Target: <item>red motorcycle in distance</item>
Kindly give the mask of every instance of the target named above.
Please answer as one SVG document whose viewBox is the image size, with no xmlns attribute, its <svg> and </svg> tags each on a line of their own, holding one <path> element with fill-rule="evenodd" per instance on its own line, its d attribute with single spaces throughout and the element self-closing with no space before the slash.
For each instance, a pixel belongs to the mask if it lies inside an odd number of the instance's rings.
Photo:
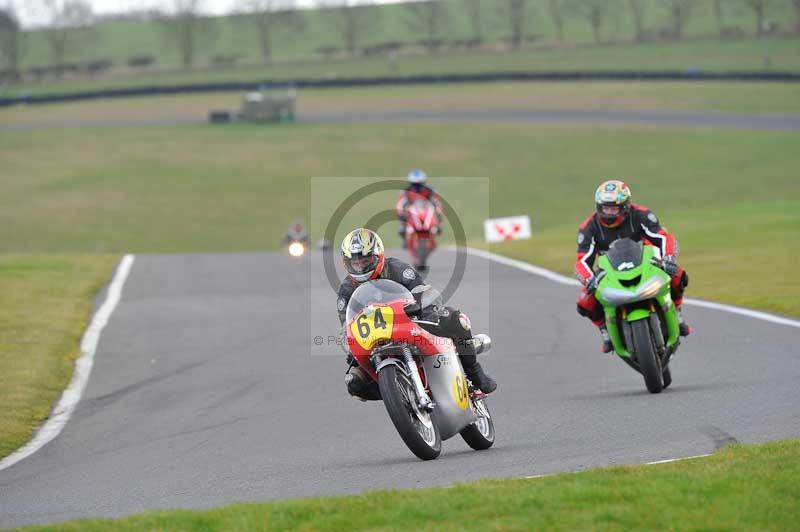
<svg viewBox="0 0 800 532">
<path fill-rule="evenodd" d="M 417 199 L 405 206 L 402 214 L 405 224 L 404 247 L 410 251 L 414 267 L 422 273 L 428 270 L 427 261 L 429 256 L 437 247 L 436 236 L 439 232 L 439 220 L 435 206 L 431 201 L 424 199 Z"/>
<path fill-rule="evenodd" d="M 377 382 L 384 405 L 396 429 L 409 449 L 422 460 L 433 460 L 440 455 L 442 442 L 458 433 L 471 448 L 478 450 L 488 449 L 494 442 L 494 425 L 486 403 L 486 396 L 475 389 L 465 375 L 452 340 L 438 335 L 438 322 L 425 321 L 425 317 L 436 313 L 424 310 L 442 306 L 441 294 L 428 286 L 420 286 L 412 293 L 400 284 L 389 280 L 380 279 L 361 284 L 352 295 L 347 308 L 345 334 L 350 351 L 358 364 Z M 473 339 L 478 354 L 489 350 L 492 341 L 485 335 L 478 335 Z"/>
</svg>

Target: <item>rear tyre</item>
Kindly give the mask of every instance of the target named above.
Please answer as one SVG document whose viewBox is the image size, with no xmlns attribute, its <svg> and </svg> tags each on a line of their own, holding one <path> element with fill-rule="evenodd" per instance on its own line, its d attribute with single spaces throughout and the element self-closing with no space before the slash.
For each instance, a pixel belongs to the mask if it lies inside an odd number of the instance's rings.
<svg viewBox="0 0 800 532">
<path fill-rule="evenodd" d="M 632 332 L 635 356 L 647 388 L 650 393 L 659 393 L 663 390 L 662 371 L 659 361 L 654 348 L 649 325 L 649 320 L 642 319 L 631 323 Z"/>
<path fill-rule="evenodd" d="M 472 399 L 473 407 L 478 419 L 472 424 L 464 428 L 460 433 L 464 441 L 474 450 L 484 450 L 489 448 L 493 445 L 495 437 L 495 433 L 492 419 L 484 398 L 478 400 Z"/>
<path fill-rule="evenodd" d="M 414 387 L 410 379 L 394 365 L 387 365 L 380 371 L 378 383 L 385 407 L 396 429 L 407 446 L 417 457 L 423 460 L 429 460 L 437 458 L 441 451 L 441 438 L 430 413 L 422 412 L 418 409 Z"/>
<path fill-rule="evenodd" d="M 671 372 L 668 366 L 667 368 L 665 368 L 662 375 L 663 375 L 663 389 L 665 389 L 670 386 L 670 385 L 672 381 Z"/>
</svg>

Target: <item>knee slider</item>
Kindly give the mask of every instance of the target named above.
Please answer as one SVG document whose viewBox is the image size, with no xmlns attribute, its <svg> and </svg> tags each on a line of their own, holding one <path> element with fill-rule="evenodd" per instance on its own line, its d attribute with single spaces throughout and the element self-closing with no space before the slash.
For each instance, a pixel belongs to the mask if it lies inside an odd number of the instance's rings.
<svg viewBox="0 0 800 532">
<path fill-rule="evenodd" d="M 576 306 L 578 314 L 584 317 L 591 318 L 593 317 L 593 313 L 579 304 Z"/>
</svg>

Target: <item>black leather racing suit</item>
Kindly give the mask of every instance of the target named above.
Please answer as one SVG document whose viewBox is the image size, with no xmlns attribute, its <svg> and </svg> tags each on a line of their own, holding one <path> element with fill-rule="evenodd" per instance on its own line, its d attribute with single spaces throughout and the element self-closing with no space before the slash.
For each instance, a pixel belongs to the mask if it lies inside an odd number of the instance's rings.
<svg viewBox="0 0 800 532">
<path fill-rule="evenodd" d="M 468 376 L 477 363 L 475 349 L 471 341 L 472 337 L 471 330 L 463 326 L 460 319 L 461 311 L 451 307 L 443 307 L 436 310 L 434 315 L 425 314 L 425 321 L 438 321 L 438 329 L 435 334 L 452 339 L 454 343 L 464 369 Z M 387 257 L 379 278 L 391 280 L 403 285 L 410 291 L 414 288 L 425 284 L 418 272 L 409 264 L 398 259 Z M 341 281 L 337 296 L 337 308 L 340 324 L 344 326 L 347 306 L 351 296 L 359 284 L 349 276 Z M 373 399 L 380 399 L 377 389 L 377 383 L 361 381 L 348 383 L 348 390 L 351 394 Z M 351 366 L 355 364 L 352 355 L 348 355 L 348 362 Z"/>
</svg>

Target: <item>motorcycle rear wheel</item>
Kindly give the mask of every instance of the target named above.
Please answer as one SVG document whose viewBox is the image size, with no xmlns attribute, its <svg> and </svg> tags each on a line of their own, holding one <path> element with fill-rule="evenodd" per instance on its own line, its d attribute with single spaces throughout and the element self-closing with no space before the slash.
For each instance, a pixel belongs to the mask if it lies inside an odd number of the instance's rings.
<svg viewBox="0 0 800 532">
<path fill-rule="evenodd" d="M 636 359 L 647 388 L 650 393 L 659 393 L 663 390 L 662 370 L 655 350 L 653 346 L 653 341 L 648 320 L 644 320 L 634 321 L 631 325 L 634 348 Z"/>
<path fill-rule="evenodd" d="M 476 400 L 471 398 L 478 418 L 474 423 L 469 425 L 462 430 L 460 434 L 464 441 L 474 450 L 484 450 L 489 448 L 493 445 L 495 437 L 494 425 L 484 398 Z"/>
<path fill-rule="evenodd" d="M 396 429 L 407 446 L 417 457 L 423 460 L 431 460 L 437 458 L 441 452 L 441 437 L 430 413 L 420 412 L 416 405 L 416 394 L 413 385 L 408 377 L 394 365 L 388 365 L 380 371 L 378 383 L 385 407 Z"/>
</svg>

